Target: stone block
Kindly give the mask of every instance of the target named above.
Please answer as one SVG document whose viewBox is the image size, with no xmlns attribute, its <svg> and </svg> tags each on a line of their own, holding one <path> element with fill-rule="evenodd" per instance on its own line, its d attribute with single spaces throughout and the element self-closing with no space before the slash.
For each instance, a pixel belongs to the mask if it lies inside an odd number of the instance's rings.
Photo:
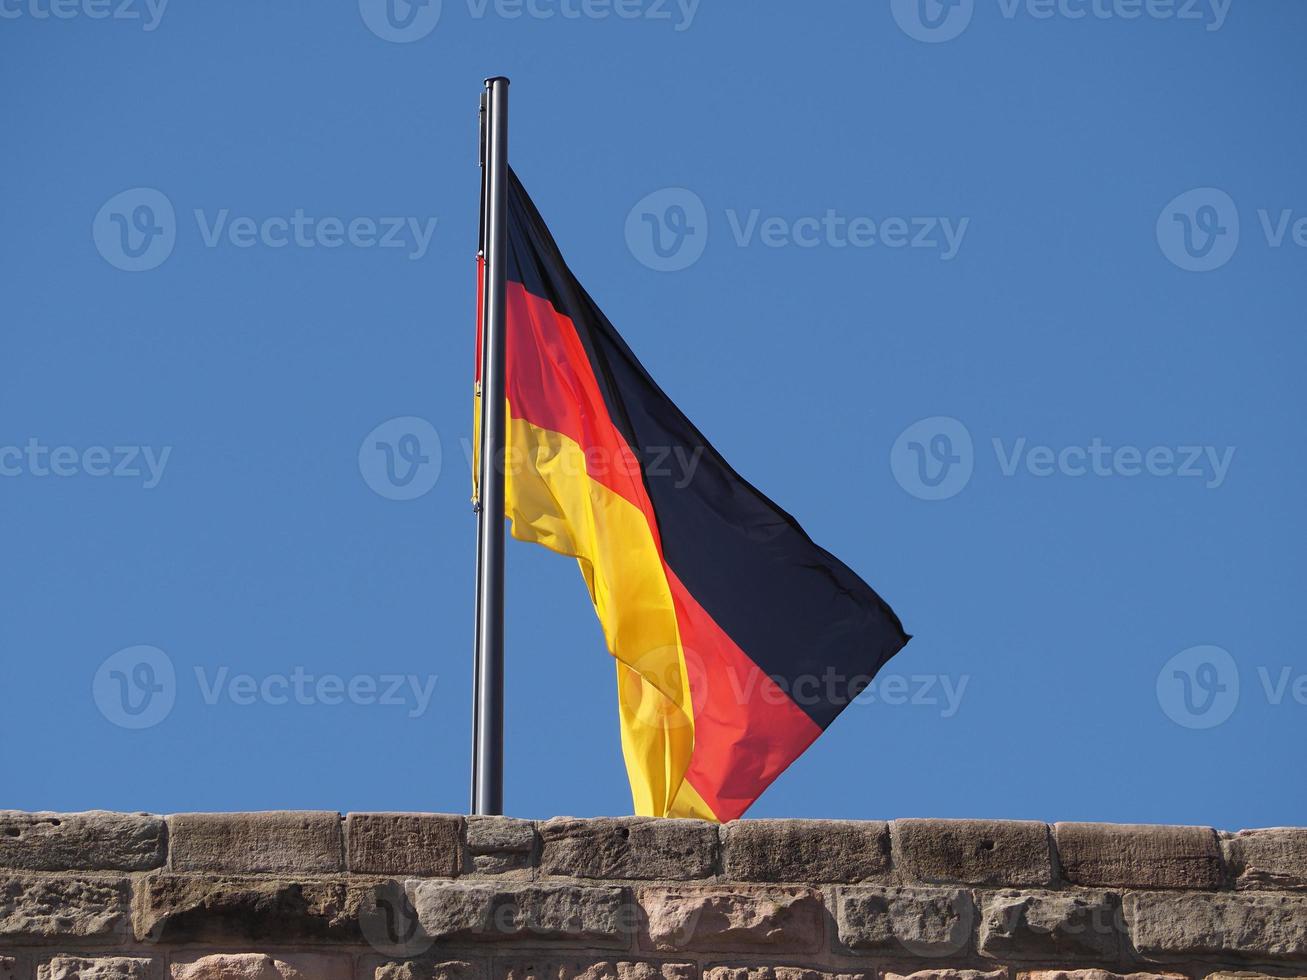
<svg viewBox="0 0 1307 980">
<path fill-rule="evenodd" d="M 368 960 L 361 964 L 359 974 L 360 980 L 484 980 L 484 970 L 480 964 L 465 960 L 412 959 L 400 961 L 388 960 L 378 961 Z"/>
<path fill-rule="evenodd" d="M 815 889 L 797 888 L 703 887 L 642 888 L 638 897 L 643 916 L 642 944 L 645 948 L 670 951 L 697 950 L 726 952 L 782 949 L 791 954 L 815 951 L 821 943 L 824 909 L 820 895 Z"/>
<path fill-rule="evenodd" d="M 467 855 L 465 872 L 483 874 L 516 874 L 521 877 L 527 877 L 532 866 L 537 848 L 535 825 L 532 821 L 499 816 L 469 816 L 466 821 Z"/>
<path fill-rule="evenodd" d="M 150 958 L 128 957 L 100 957 L 96 958 L 61 956 L 56 956 L 48 963 L 41 966 L 38 972 L 38 980 L 153 980 L 161 975 L 162 968 L 160 962 Z"/>
<path fill-rule="evenodd" d="M 199 956 L 172 963 L 171 980 L 354 980 L 352 963 L 349 957 L 341 955 L 301 954 L 271 956 L 263 953 L 225 953 Z"/>
<path fill-rule="evenodd" d="M 1123 931 L 1117 898 L 1109 893 L 1085 891 L 1063 892 L 1031 892 L 1003 891 L 988 895 L 983 899 L 978 947 L 982 956 L 1006 960 L 1053 960 L 1070 959 L 1093 962 L 1115 960 L 1119 956 Z"/>
<path fill-rule="evenodd" d="M 861 972 L 841 972 L 790 966 L 715 966 L 704 971 L 703 980 L 875 980 L 875 971 Z"/>
<path fill-rule="evenodd" d="M 200 942 L 223 943 L 271 942 L 279 944 L 333 941 L 362 942 L 358 913 L 368 886 L 336 880 L 292 881 L 262 878 L 225 878 L 164 874 L 150 876 L 137 882 L 133 910 L 135 936 L 142 942 L 173 943 Z"/>
<path fill-rule="evenodd" d="M 348 869 L 356 873 L 426 877 L 452 877 L 458 874 L 462 817 L 433 814 L 354 813 L 348 816 L 346 822 Z"/>
<path fill-rule="evenodd" d="M 791 882 L 810 884 L 853 883 L 886 878 L 890 871 L 890 844 L 888 823 L 880 821 L 790 820 L 747 820 L 729 823 L 721 828 L 724 876 L 736 881 Z"/>
<path fill-rule="evenodd" d="M 884 954 L 932 957 L 965 955 L 971 951 L 976 912 L 970 894 L 960 889 L 904 888 L 843 888 L 837 893 L 835 915 L 839 942 L 846 949 L 852 951 L 876 951 Z"/>
<path fill-rule="evenodd" d="M 635 917 L 624 888 L 606 886 L 581 887 L 558 884 L 521 885 L 484 882 L 446 882 L 427 880 L 410 883 L 409 896 L 423 935 L 433 941 L 455 939 L 490 941 L 540 940 L 584 942 L 600 946 L 628 946 Z"/>
<path fill-rule="evenodd" d="M 698 970 L 693 964 L 685 963 L 622 960 L 558 959 L 532 959 L 497 962 L 493 980 L 698 980 Z"/>
<path fill-rule="evenodd" d="M 1307 890 L 1307 828 L 1270 828 L 1243 831 L 1227 836 L 1225 846 L 1231 871 L 1237 889 Z"/>
<path fill-rule="evenodd" d="M 246 873 L 328 873 L 343 870 L 343 843 L 340 814 L 325 812 L 265 812 L 255 813 L 179 814 L 168 817 L 170 858 L 169 867 L 175 871 Z"/>
<path fill-rule="evenodd" d="M 538 825 L 541 844 L 540 871 L 545 875 L 596 879 L 687 880 L 706 878 L 715 873 L 719 860 L 717 825 L 705 821 L 640 817 L 588 819 L 555 818 Z"/>
<path fill-rule="evenodd" d="M 1307 897 L 1250 893 L 1231 894 L 1129 893 L 1124 902 L 1125 916 L 1135 948 L 1142 956 L 1152 959 L 1236 956 L 1267 960 L 1307 960 Z"/>
<path fill-rule="evenodd" d="M 0 811 L 0 866 L 32 871 L 96 870 L 117 871 L 138 871 L 161 867 L 165 858 L 165 827 L 162 818 L 145 814 L 122 814 L 97 811 L 67 814 Z"/>
<path fill-rule="evenodd" d="M 19 945 L 38 944 L 75 940 L 86 942 L 108 942 L 120 937 L 125 931 L 128 913 L 128 889 L 125 880 L 71 876 L 45 877 L 14 875 L 0 877 L 0 940 Z"/>
<path fill-rule="evenodd" d="M 928 883 L 958 883 L 982 885 L 1034 886 L 1051 884 L 1053 877 L 1050 839 L 1047 824 L 1029 821 L 903 819 L 892 823 L 893 857 L 896 867 L 907 880 Z"/>
<path fill-rule="evenodd" d="M 1054 825 L 1054 836 L 1063 873 L 1068 882 L 1085 886 L 1157 889 L 1217 889 L 1223 881 L 1222 857 L 1216 832 L 1206 827 L 1102 824 L 1098 823 L 1059 823 Z"/>
</svg>

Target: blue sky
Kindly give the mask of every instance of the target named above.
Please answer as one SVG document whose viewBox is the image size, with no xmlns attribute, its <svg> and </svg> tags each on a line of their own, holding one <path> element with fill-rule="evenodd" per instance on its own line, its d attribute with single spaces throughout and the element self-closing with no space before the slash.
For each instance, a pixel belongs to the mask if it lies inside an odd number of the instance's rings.
<svg viewBox="0 0 1307 980">
<path fill-rule="evenodd" d="M 1307 681 L 1302 432 L 1307 240 L 1301 3 L 1230 0 L 919 0 L 811 5 L 640 0 L 461 0 L 196 4 L 177 0 L 0 0 L 0 270 L 0 596 L 0 805 L 20 808 L 464 810 L 467 800 L 474 524 L 468 501 L 477 191 L 476 102 L 484 75 L 512 76 L 511 158 L 579 276 L 664 387 L 734 465 L 886 596 L 915 637 L 871 689 L 753 808 L 751 816 L 979 816 L 1256 826 L 1302 823 Z M 629 813 L 611 667 L 577 569 L 566 558 L 509 543 L 507 810 L 524 815 Z"/>
</svg>

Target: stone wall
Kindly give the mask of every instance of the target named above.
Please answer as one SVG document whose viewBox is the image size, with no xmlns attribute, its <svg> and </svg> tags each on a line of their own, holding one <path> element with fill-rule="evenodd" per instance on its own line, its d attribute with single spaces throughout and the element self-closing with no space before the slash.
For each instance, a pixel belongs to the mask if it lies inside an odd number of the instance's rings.
<svg viewBox="0 0 1307 980">
<path fill-rule="evenodd" d="M 1225 833 L 1206 828 L 984 821 L 744 821 L 726 825 L 636 818 L 544 821 L 433 815 L 303 813 L 150 815 L 0 813 L 0 980 L 895 980 L 1112 980 L 1116 976 L 1231 979 L 1231 975 L 1307 975 L 1307 829 L 1278 829 Z"/>
</svg>

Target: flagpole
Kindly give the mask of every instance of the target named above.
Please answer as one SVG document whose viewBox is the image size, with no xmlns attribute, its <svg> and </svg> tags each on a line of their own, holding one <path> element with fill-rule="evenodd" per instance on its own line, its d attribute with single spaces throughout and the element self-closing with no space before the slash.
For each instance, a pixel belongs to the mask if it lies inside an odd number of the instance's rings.
<svg viewBox="0 0 1307 980">
<path fill-rule="evenodd" d="M 485 274 L 482 333 L 481 396 L 481 424 L 474 683 L 474 721 L 472 813 L 498 816 L 503 813 L 503 728 L 505 484 L 503 463 L 505 440 L 505 327 L 507 237 L 507 108 L 509 79 L 502 77 L 487 78 L 483 102 L 483 242 Z"/>
<path fill-rule="evenodd" d="M 478 125 L 478 166 L 480 173 L 479 223 L 477 247 L 478 295 L 477 349 L 475 393 L 477 397 L 476 467 L 473 473 L 473 509 L 477 517 L 477 535 L 476 552 L 478 564 L 484 535 L 480 494 L 480 461 L 484 456 L 484 430 L 481 395 L 481 353 L 485 343 L 485 320 L 487 281 L 484 266 L 486 252 L 487 200 L 486 139 L 488 107 L 488 91 L 484 89 L 479 98 Z M 476 792 L 478 764 L 477 739 L 480 723 L 480 641 L 481 594 L 478 571 L 475 592 L 473 695 L 471 744 L 472 748 L 469 813 L 475 813 L 477 806 Z"/>
</svg>

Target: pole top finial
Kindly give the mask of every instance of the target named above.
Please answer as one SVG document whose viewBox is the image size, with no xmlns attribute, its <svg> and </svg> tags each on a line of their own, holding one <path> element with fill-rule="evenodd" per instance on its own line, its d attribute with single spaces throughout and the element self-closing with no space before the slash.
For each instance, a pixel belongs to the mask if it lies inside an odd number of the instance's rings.
<svg viewBox="0 0 1307 980">
<path fill-rule="evenodd" d="M 506 85 L 510 83 L 510 79 L 506 76 L 492 76 L 485 79 L 485 86 L 488 88 L 492 87 L 494 83 L 501 82 Z"/>
</svg>

